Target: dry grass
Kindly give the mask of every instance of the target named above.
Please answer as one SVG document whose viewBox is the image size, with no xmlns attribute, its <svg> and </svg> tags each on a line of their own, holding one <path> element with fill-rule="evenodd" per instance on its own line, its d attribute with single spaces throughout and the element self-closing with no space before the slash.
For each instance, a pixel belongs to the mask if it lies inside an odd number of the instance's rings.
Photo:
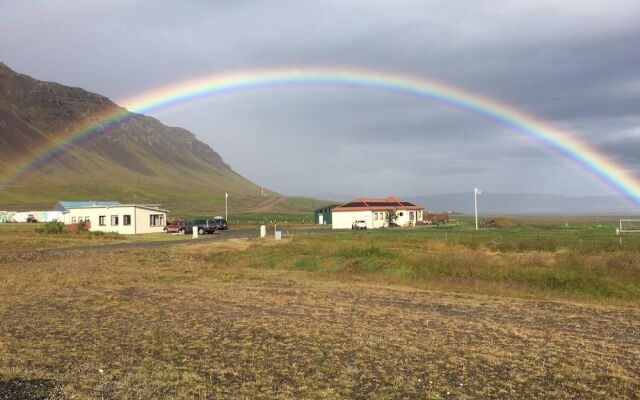
<svg viewBox="0 0 640 400">
<path fill-rule="evenodd" d="M 39 233 L 35 230 L 45 224 L 23 224 L 0 224 L 0 257 L 7 253 L 16 252 L 30 252 L 36 250 L 98 245 L 100 244 L 123 243 L 145 242 L 154 241 L 168 241 L 185 239 L 188 236 L 176 234 L 156 233 L 132 235 L 121 235 L 114 232 L 103 233 L 101 232 L 86 232 L 78 234 L 74 234 L 69 232 L 57 233 Z"/>
<path fill-rule="evenodd" d="M 31 251 L 40 249 L 70 247 L 104 243 L 112 243 L 126 241 L 126 236 L 110 234 L 99 236 L 87 233 L 79 234 L 63 233 L 53 234 L 39 233 L 34 230 L 45 224 L 0 224 L 0 253 L 19 251 Z"/>
<path fill-rule="evenodd" d="M 640 311 L 635 307 L 593 305 L 438 292 L 381 282 L 384 270 L 361 271 L 374 257 L 391 262 L 396 254 L 393 246 L 377 249 L 357 241 L 346 246 L 338 241 L 314 249 L 305 245 L 308 238 L 298 238 L 283 244 L 242 240 L 193 244 L 166 249 L 121 250 L 113 253 L 58 253 L 48 256 L 34 255 L 25 262 L 0 262 L 0 387 L 0 395 L 9 390 L 36 398 L 86 398 L 129 399 L 186 398 L 352 398 L 356 399 L 495 398 L 636 398 L 640 390 Z M 338 257 L 350 267 L 345 271 L 314 270 L 295 258 L 279 269 L 260 264 L 273 261 L 275 267 L 292 254 L 304 256 Z M 451 249 L 444 244 L 424 244 L 420 253 L 437 256 Z M 460 247 L 456 264 L 479 255 Z M 526 264 L 554 262 L 516 254 Z M 485 250 L 474 250 L 492 257 L 497 255 Z"/>
</svg>

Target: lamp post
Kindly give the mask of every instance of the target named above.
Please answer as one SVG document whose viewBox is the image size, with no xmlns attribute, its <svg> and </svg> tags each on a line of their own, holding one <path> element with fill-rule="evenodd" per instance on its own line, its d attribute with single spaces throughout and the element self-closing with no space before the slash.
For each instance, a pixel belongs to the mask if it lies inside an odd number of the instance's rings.
<svg viewBox="0 0 640 400">
<path fill-rule="evenodd" d="M 474 199 L 475 219 L 475 229 L 478 230 L 478 217 L 477 200 L 477 196 L 481 194 L 482 193 L 480 189 L 476 188 L 474 188 Z"/>
<path fill-rule="evenodd" d="M 228 197 L 229 197 L 228 193 L 225 192 L 225 220 L 228 221 Z"/>
</svg>

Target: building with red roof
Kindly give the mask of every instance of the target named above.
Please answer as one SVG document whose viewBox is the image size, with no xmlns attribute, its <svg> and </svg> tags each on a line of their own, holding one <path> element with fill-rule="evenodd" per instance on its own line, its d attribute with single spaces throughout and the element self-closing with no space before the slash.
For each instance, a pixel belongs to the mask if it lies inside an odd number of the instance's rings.
<svg viewBox="0 0 640 400">
<path fill-rule="evenodd" d="M 332 209 L 332 229 L 351 229 L 356 225 L 356 221 L 364 221 L 358 225 L 365 225 L 367 229 L 371 229 L 387 227 L 392 223 L 399 226 L 412 226 L 423 219 L 424 208 L 423 207 L 392 196 L 383 199 L 369 198 L 359 198 L 347 203 L 338 206 Z"/>
</svg>

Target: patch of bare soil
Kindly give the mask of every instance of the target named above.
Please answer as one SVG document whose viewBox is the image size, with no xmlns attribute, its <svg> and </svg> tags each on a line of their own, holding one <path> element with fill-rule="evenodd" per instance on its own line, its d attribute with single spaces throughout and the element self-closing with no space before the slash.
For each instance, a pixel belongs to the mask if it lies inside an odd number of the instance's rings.
<svg viewBox="0 0 640 400">
<path fill-rule="evenodd" d="M 40 379 L 25 380 L 17 378 L 6 380 L 7 381 L 0 380 L 0 400 L 51 400 L 64 399 L 59 386 L 56 382 L 50 380 Z"/>
<path fill-rule="evenodd" d="M 286 205 L 287 199 L 286 197 L 275 197 L 277 198 L 270 199 L 265 203 L 251 210 L 252 213 L 256 213 L 267 212 L 271 211 L 278 205 Z"/>
</svg>

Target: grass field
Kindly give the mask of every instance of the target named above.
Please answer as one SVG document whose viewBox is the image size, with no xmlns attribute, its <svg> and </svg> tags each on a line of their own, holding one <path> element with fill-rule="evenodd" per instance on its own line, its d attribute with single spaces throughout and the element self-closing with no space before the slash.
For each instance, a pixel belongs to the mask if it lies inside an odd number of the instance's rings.
<svg viewBox="0 0 640 400">
<path fill-rule="evenodd" d="M 125 243 L 152 241 L 167 241 L 184 239 L 185 235 L 177 235 L 161 233 L 155 233 L 135 235 L 122 235 L 114 233 L 107 233 L 103 234 L 98 232 L 93 233 L 75 234 L 68 233 L 54 234 L 44 234 L 36 232 L 36 229 L 41 228 L 45 225 L 40 223 L 32 224 L 17 223 L 15 224 L 0 224 L 0 254 L 11 251 L 30 251 L 44 249 L 99 245 L 100 244 Z"/>
<path fill-rule="evenodd" d="M 256 226 L 264 224 L 269 225 L 281 223 L 282 224 L 313 224 L 313 214 L 301 214 L 279 213 L 253 213 L 249 214 L 230 214 L 228 222 L 233 225 L 241 225 Z"/>
<path fill-rule="evenodd" d="M 640 237 L 624 236 L 622 242 L 613 233 L 614 219 L 558 219 L 527 218 L 499 220 L 505 227 L 473 232 L 468 218 L 456 225 L 402 230 L 291 235 L 283 241 L 237 239 L 149 249 L 65 251 L 46 254 L 20 251 L 22 242 L 34 233 L 27 231 L 2 236 L 3 246 L 18 246 L 0 258 L 0 398 L 154 399 L 159 398 L 354 398 L 358 399 L 589 398 L 637 398 L 640 391 Z"/>
</svg>

